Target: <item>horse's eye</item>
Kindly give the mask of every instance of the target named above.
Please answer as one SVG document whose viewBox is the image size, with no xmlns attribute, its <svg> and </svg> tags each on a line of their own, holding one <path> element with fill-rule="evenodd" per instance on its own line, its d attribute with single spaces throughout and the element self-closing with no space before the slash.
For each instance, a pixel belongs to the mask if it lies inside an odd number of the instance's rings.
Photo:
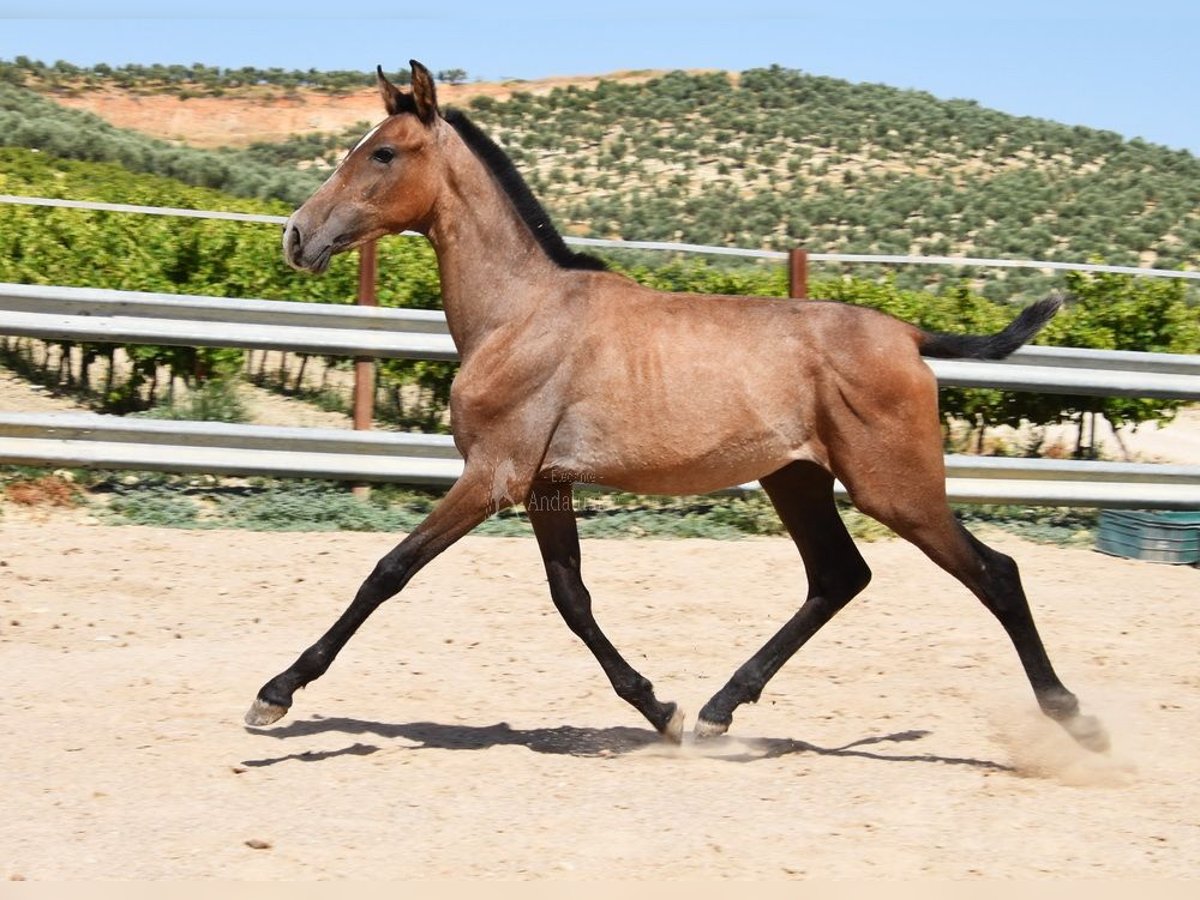
<svg viewBox="0 0 1200 900">
<path fill-rule="evenodd" d="M 394 149 L 387 147 L 380 147 L 371 154 L 371 159 L 377 162 L 385 164 L 390 163 L 396 155 Z"/>
</svg>

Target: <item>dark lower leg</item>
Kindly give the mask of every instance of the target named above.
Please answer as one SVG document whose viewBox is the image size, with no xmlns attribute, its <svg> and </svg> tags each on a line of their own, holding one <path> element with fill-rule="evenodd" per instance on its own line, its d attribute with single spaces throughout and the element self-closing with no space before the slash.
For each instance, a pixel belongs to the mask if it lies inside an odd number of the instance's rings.
<svg viewBox="0 0 1200 900">
<path fill-rule="evenodd" d="M 1096 751 L 1108 750 L 1109 742 L 1104 729 L 1094 717 L 1080 715 L 1079 700 L 1063 683 L 1055 671 L 1043 644 L 1022 585 L 1017 565 L 1011 558 L 985 545 L 966 530 L 947 510 L 946 514 L 952 525 L 943 530 L 946 536 L 933 540 L 920 530 L 912 539 L 936 562 L 966 585 L 996 618 L 1007 633 L 1016 650 L 1039 706 L 1045 715 L 1057 722 L 1083 746 Z"/>
<path fill-rule="evenodd" d="M 596 623 L 590 608 L 590 596 L 578 576 L 578 571 L 556 567 L 553 573 L 547 565 L 552 597 L 556 606 L 570 630 L 580 638 L 597 659 L 617 695 L 641 713 L 657 731 L 678 740 L 682 727 L 676 703 L 659 701 L 655 695 L 651 681 L 634 669 L 621 655 Z"/>
<path fill-rule="evenodd" d="M 870 572 L 847 532 L 837 511 L 832 492 L 833 479 L 830 474 L 810 463 L 795 463 L 761 481 L 801 554 L 809 581 L 807 598 L 801 608 L 765 645 L 737 670 L 730 680 L 702 708 L 696 728 L 698 736 L 718 734 L 727 730 L 737 707 L 746 702 L 756 702 L 766 684 L 799 649 L 870 581 Z"/>
<path fill-rule="evenodd" d="M 749 660 L 739 668 L 727 683 L 701 709 L 696 732 L 702 736 L 725 732 L 732 722 L 733 713 L 741 704 L 757 702 L 765 685 L 791 656 L 844 606 L 850 597 L 832 599 L 820 596 L 810 596 L 799 611 Z"/>
<path fill-rule="evenodd" d="M 1039 705 L 1048 716 L 1060 721 L 1077 716 L 1079 709 L 1078 699 L 1063 684 L 1054 669 L 1039 634 L 1021 582 L 1017 565 L 1011 558 L 990 548 L 972 535 L 959 523 L 955 522 L 956 529 L 973 552 L 978 561 L 967 570 L 976 576 L 965 582 L 998 620 L 1013 643 Z"/>
<path fill-rule="evenodd" d="M 266 683 L 260 690 L 245 719 L 248 724 L 258 726 L 266 725 L 281 718 L 291 706 L 294 693 L 325 673 L 342 648 L 379 605 L 400 591 L 417 571 L 460 537 L 468 532 L 486 517 L 486 494 L 480 494 L 464 476 L 450 491 L 430 516 L 402 542 L 382 559 L 360 587 L 352 603 L 321 638 L 302 653 L 290 667 Z"/>
<path fill-rule="evenodd" d="M 380 605 L 400 590 L 420 566 L 424 564 L 414 540 L 416 532 L 378 563 L 374 571 L 360 587 L 353 601 L 327 632 L 301 654 L 290 667 L 266 683 L 259 692 L 255 706 L 262 715 L 270 714 L 260 708 L 262 704 L 280 711 L 280 715 L 291 706 L 294 692 L 323 675 L 341 650 L 357 630 Z"/>
<path fill-rule="evenodd" d="M 553 601 L 571 631 L 581 639 L 599 662 L 618 696 L 633 706 L 663 735 L 678 742 L 682 731 L 682 715 L 675 704 L 661 702 L 655 697 L 652 684 L 625 660 L 599 627 L 592 612 L 590 595 L 582 580 L 579 540 L 572 506 L 570 485 L 544 484 L 535 487 L 526 504 L 544 562 Z"/>
</svg>

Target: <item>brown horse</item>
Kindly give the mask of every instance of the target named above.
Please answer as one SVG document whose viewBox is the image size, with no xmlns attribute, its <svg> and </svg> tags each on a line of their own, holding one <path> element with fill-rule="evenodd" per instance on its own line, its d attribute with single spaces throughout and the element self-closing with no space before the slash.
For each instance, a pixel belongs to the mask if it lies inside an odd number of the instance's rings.
<svg viewBox="0 0 1200 900">
<path fill-rule="evenodd" d="M 655 697 L 651 684 L 623 658 L 598 627 L 581 574 L 580 546 L 572 507 L 572 483 L 585 482 L 645 493 L 699 494 L 759 479 L 799 550 L 807 573 L 807 597 L 797 613 L 702 708 L 695 731 L 701 737 L 725 732 L 738 705 L 757 700 L 767 681 L 825 623 L 869 582 L 870 573 L 838 516 L 832 487 L 839 478 L 857 507 L 912 542 L 965 585 L 996 616 L 1014 643 L 1042 710 L 1089 748 L 1106 747 L 1104 731 L 1056 676 L 1036 630 L 1014 562 L 971 537 L 947 507 L 936 379 L 920 357 L 1001 359 L 1029 339 L 1053 316 L 1062 301 L 1053 297 L 1028 307 L 1000 334 L 980 337 L 933 334 L 878 312 L 839 303 L 662 293 L 607 271 L 596 259 L 570 252 L 503 152 L 458 111 L 440 111 L 430 72 L 414 60 L 411 91 L 401 91 L 378 73 L 387 118 L 360 141 L 322 187 L 289 219 L 283 234 L 283 255 L 294 268 L 320 274 L 334 255 L 386 234 L 412 229 L 425 234 L 436 249 L 447 321 L 462 362 L 450 396 L 454 437 L 466 464 L 462 475 L 427 519 L 380 561 L 336 624 L 285 671 L 263 686 L 245 720 L 263 726 L 284 716 L 296 690 L 322 675 L 354 632 L 382 602 L 398 593 L 423 566 L 502 506 L 524 502 L 543 558 L 553 600 L 569 627 L 594 654 L 617 692 L 669 740 L 681 740 L 683 713 Z"/>
</svg>

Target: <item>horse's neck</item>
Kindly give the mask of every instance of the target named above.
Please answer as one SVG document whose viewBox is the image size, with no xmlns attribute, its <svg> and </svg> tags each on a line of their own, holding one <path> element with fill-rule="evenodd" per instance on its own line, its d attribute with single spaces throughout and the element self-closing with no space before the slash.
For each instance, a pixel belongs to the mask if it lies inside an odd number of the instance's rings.
<svg viewBox="0 0 1200 900">
<path fill-rule="evenodd" d="M 481 343 L 490 331 L 527 318 L 554 293 L 548 283 L 562 272 L 545 253 L 486 168 L 467 148 L 461 148 L 462 157 L 453 168 L 427 234 L 437 253 L 443 301 L 449 327 L 460 353 L 464 356 Z"/>
</svg>

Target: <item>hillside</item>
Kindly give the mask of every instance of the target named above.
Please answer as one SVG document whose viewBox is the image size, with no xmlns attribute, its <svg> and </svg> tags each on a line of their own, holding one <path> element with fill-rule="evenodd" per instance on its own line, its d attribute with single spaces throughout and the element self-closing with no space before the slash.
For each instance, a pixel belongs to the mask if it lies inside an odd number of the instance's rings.
<svg viewBox="0 0 1200 900">
<path fill-rule="evenodd" d="M 1108 261 L 1117 264 L 1196 267 L 1200 262 L 1200 162 L 1192 155 L 1106 132 L 999 113 L 965 100 L 942 100 L 925 93 L 848 82 L 775 67 L 741 73 L 636 73 L 613 77 L 499 85 L 447 84 L 441 88 L 444 103 L 461 105 L 511 153 L 564 232 L 581 235 L 779 248 L 800 245 L 814 251 L 913 253 Z M 61 155 L 79 155 L 70 138 L 106 119 L 115 125 L 137 125 L 163 138 L 238 145 L 238 150 L 191 151 L 113 128 L 110 139 L 138 150 L 104 158 L 240 193 L 295 201 L 316 185 L 364 125 L 381 115 L 371 88 L 336 91 L 257 85 L 200 96 L 177 87 L 170 91 L 105 84 L 95 89 L 72 89 L 59 82 L 50 94 L 6 85 L 10 100 L 0 104 L 0 134 L 26 147 L 45 140 Z M 50 96 L 74 127 L 48 137 L 27 122 L 17 122 L 24 104 L 45 104 Z M 985 288 L 995 296 L 1009 296 L 1033 285 L 1033 273 L 990 273 Z M 287 141 L 255 141 L 287 133 Z"/>
<path fill-rule="evenodd" d="M 375 87 L 357 88 L 334 93 L 308 88 L 277 89 L 267 86 L 224 91 L 219 95 L 185 92 L 150 92 L 104 86 L 96 88 L 54 92 L 54 101 L 67 108 L 91 112 L 115 126 L 176 143 L 199 148 L 244 147 L 257 143 L 282 142 L 298 135 L 314 133 L 339 133 L 381 118 L 379 95 Z M 439 87 L 440 100 L 449 105 L 466 105 L 479 96 L 504 101 L 515 93 L 544 94 L 560 88 L 594 89 L 602 80 L 635 85 L 665 73 L 638 72 L 598 77 L 585 76 L 544 79 L 530 82 L 444 84 Z"/>
</svg>

